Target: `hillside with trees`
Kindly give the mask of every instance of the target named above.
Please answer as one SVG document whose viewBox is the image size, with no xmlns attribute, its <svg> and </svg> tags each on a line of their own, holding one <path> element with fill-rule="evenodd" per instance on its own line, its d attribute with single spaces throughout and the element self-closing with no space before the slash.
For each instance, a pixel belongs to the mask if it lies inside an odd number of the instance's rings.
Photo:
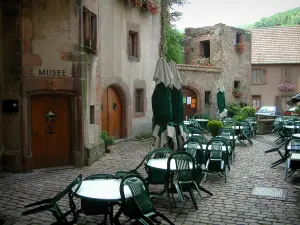
<svg viewBox="0 0 300 225">
<path fill-rule="evenodd" d="M 273 27 L 277 25 L 275 24 L 281 24 L 281 26 L 294 26 L 300 23 L 300 7 L 298 7 L 287 11 L 278 13 L 266 18 L 263 18 L 259 21 L 258 21 L 253 24 L 245 26 L 244 29 L 258 28 L 267 27 Z"/>
</svg>

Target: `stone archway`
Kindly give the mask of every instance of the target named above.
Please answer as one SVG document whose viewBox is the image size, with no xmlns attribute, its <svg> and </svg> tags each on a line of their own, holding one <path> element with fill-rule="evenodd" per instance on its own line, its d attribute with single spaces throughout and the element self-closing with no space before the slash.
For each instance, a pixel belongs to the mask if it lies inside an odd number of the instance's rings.
<svg viewBox="0 0 300 225">
<path fill-rule="evenodd" d="M 127 85 L 121 78 L 115 76 L 106 80 L 102 86 L 102 92 L 101 96 L 103 96 L 108 89 L 108 88 L 112 88 L 117 94 L 120 98 L 121 106 L 122 104 L 121 121 L 121 136 L 122 138 L 131 136 L 132 126 L 132 102 L 129 89 Z M 102 99 L 101 101 L 101 122 L 102 120 Z M 102 127 L 102 122 L 101 125 L 101 130 L 103 130 Z"/>
</svg>

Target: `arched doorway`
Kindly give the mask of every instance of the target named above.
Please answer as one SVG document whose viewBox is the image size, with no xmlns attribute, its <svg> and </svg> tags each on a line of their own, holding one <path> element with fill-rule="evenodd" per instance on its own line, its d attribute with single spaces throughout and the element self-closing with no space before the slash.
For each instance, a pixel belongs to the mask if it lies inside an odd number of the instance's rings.
<svg viewBox="0 0 300 225">
<path fill-rule="evenodd" d="M 102 131 L 104 130 L 108 131 L 109 135 L 115 137 L 113 138 L 118 139 L 122 138 L 122 104 L 121 99 L 117 91 L 113 87 L 109 86 L 104 91 L 102 95 L 102 105 L 101 103 L 102 116 L 101 120 L 102 124 Z"/>
<path fill-rule="evenodd" d="M 33 162 L 33 169 L 42 168 L 71 165 L 71 120 L 70 97 L 65 95 L 35 95 L 31 97 L 31 146 Z"/>
<path fill-rule="evenodd" d="M 197 107 L 198 103 L 197 100 L 197 96 L 195 92 L 189 88 L 185 87 L 183 87 L 182 90 L 183 90 L 184 102 L 184 115 L 185 119 L 186 117 L 190 118 L 192 116 L 197 113 Z"/>
</svg>

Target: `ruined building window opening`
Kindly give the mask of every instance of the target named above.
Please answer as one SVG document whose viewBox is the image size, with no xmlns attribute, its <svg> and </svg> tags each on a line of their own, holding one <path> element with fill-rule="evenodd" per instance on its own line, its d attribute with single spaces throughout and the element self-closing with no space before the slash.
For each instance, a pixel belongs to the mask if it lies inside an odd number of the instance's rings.
<svg viewBox="0 0 300 225">
<path fill-rule="evenodd" d="M 253 69 L 252 72 L 252 83 L 262 83 L 262 73 L 261 69 Z"/>
<path fill-rule="evenodd" d="M 92 49 L 96 51 L 97 49 L 97 16 L 85 8 L 83 10 L 83 23 L 84 41 L 84 46 Z"/>
<path fill-rule="evenodd" d="M 211 104 L 211 91 L 205 91 L 205 104 Z"/>
<path fill-rule="evenodd" d="M 243 37 L 241 33 L 236 33 L 236 44 L 242 43 L 243 41 Z"/>
<path fill-rule="evenodd" d="M 135 112 L 138 113 L 143 113 L 144 111 L 144 89 L 136 89 L 135 94 Z"/>
<path fill-rule="evenodd" d="M 129 33 L 129 56 L 136 57 L 138 58 L 138 33 L 130 30 Z"/>
<path fill-rule="evenodd" d="M 200 56 L 204 58 L 210 58 L 210 40 L 206 40 L 204 41 L 200 41 Z"/>
<path fill-rule="evenodd" d="M 90 124 L 95 124 L 95 107 L 96 106 L 92 105 L 90 107 Z"/>
<path fill-rule="evenodd" d="M 234 80 L 234 89 L 240 89 L 241 87 L 241 82 L 236 80 Z"/>
</svg>

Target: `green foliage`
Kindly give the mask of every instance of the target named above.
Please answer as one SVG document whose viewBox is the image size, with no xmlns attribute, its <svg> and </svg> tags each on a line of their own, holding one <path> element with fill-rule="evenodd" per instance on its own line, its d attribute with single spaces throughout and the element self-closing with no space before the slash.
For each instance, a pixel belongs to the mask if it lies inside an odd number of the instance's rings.
<svg viewBox="0 0 300 225">
<path fill-rule="evenodd" d="M 109 136 L 108 132 L 104 130 L 103 130 L 101 134 L 101 138 L 104 140 L 105 146 L 106 147 L 110 146 L 115 144 L 115 141 L 113 137 L 111 136 Z"/>
<path fill-rule="evenodd" d="M 243 107 L 240 111 L 235 117 L 234 119 L 237 121 L 241 121 L 244 120 L 249 117 L 255 117 L 256 109 L 255 107 Z"/>
<path fill-rule="evenodd" d="M 220 129 L 224 128 L 223 127 L 223 123 L 221 121 L 215 120 L 211 120 L 210 122 L 209 120 L 207 127 L 208 127 L 208 131 L 212 134 L 213 137 L 216 137 L 219 133 Z"/>
<path fill-rule="evenodd" d="M 178 64 L 183 64 L 184 62 L 184 34 L 180 33 L 177 29 L 174 28 L 169 25 L 169 26 L 166 27 L 166 57 L 167 61 L 174 61 Z"/>
<path fill-rule="evenodd" d="M 235 103 L 231 103 L 229 104 L 228 104 L 226 108 L 227 108 L 228 112 L 228 116 L 230 117 L 234 117 L 235 116 L 240 112 L 242 108 L 240 104 Z"/>
<path fill-rule="evenodd" d="M 259 21 L 258 21 L 251 25 L 246 26 L 245 29 L 257 28 L 268 27 L 275 27 L 277 23 L 278 24 L 281 24 L 281 26 L 294 26 L 300 23 L 300 7 L 298 7 L 287 11 L 278 13 L 266 18 L 263 18 Z"/>
<path fill-rule="evenodd" d="M 296 113 L 300 113 L 300 106 L 298 106 L 295 110 Z"/>
<path fill-rule="evenodd" d="M 152 133 L 150 132 L 146 133 L 140 133 L 140 134 L 135 136 L 135 140 L 136 139 L 140 141 L 151 138 L 152 137 Z"/>
</svg>

